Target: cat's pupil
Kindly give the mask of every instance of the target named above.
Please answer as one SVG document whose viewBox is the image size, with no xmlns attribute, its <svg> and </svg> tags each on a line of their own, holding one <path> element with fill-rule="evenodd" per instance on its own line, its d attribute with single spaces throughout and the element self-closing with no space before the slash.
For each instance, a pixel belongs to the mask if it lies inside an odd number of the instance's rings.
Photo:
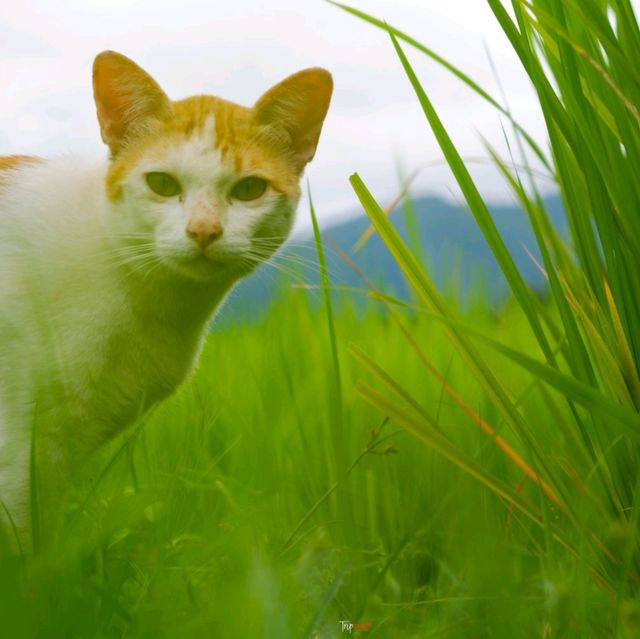
<svg viewBox="0 0 640 639">
<path fill-rule="evenodd" d="M 182 191 L 180 184 L 177 179 L 168 173 L 160 172 L 150 172 L 145 175 L 145 179 L 150 189 L 155 193 L 164 197 L 171 197 L 180 194 Z"/>
<path fill-rule="evenodd" d="M 243 201 L 250 201 L 255 200 L 262 196 L 266 190 L 267 184 L 266 180 L 261 178 L 252 176 L 241 180 L 235 184 L 231 192 L 233 198 Z"/>
</svg>

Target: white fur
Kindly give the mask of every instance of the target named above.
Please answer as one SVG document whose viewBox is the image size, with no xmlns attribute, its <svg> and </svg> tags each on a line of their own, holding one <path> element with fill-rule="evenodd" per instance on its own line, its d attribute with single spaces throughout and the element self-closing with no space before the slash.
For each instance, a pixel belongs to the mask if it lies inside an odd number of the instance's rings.
<svg viewBox="0 0 640 639">
<path fill-rule="evenodd" d="M 123 428 L 154 403 L 171 394 L 193 367 L 209 318 L 234 283 L 253 268 L 257 260 L 248 261 L 254 233 L 261 228 L 280 238 L 290 231 L 296 196 L 285 202 L 270 189 L 257 201 L 245 203 L 231 200 L 227 194 L 238 177 L 223 161 L 213 144 L 213 122 L 209 122 L 202 134 L 141 160 L 125 180 L 121 198 L 112 204 L 104 194 L 108 161 L 91 163 L 70 156 L 9 171 L 8 186 L 0 186 L 0 497 L 21 531 L 29 530 L 29 453 L 34 425 L 36 432 L 36 461 L 65 478 L 78 460 Z M 191 214 L 201 212 L 218 215 L 225 233 L 203 251 L 184 233 Z M 163 198 L 152 193 L 143 178 L 147 171 L 165 171 L 177 177 L 183 186 L 183 197 Z"/>
</svg>

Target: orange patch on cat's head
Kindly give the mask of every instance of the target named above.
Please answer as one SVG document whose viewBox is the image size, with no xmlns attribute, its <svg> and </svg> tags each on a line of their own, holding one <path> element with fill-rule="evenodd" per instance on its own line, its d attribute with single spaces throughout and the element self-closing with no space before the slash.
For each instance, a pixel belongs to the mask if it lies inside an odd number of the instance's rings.
<svg viewBox="0 0 640 639">
<path fill-rule="evenodd" d="M 238 175 L 264 174 L 276 191 L 290 193 L 297 190 L 298 178 L 295 167 L 285 142 L 271 135 L 256 121 L 254 110 L 214 96 L 195 96 L 173 103 L 173 115 L 163 128 L 163 132 L 173 140 L 177 138 L 187 139 L 191 136 L 210 136 L 213 150 L 218 151 L 225 169 Z M 212 131 L 207 131 L 206 127 L 211 123 L 215 124 Z"/>
<path fill-rule="evenodd" d="M 200 152 L 218 151 L 222 164 L 221 168 L 226 174 L 241 176 L 257 174 L 268 180 L 273 189 L 290 197 L 299 195 L 299 176 L 296 166 L 284 141 L 255 122 L 253 110 L 212 96 L 196 96 L 172 103 L 171 117 L 148 123 L 145 133 L 128 141 L 113 158 L 107 177 L 107 192 L 110 198 L 115 200 L 121 195 L 121 183 L 143 158 L 147 161 L 157 159 L 159 167 L 170 151 L 193 140 L 200 140 L 202 144 L 198 145 Z"/>
<path fill-rule="evenodd" d="M 22 155 L 12 155 L 8 156 L 0 156 L 0 187 L 8 185 L 10 182 L 10 172 L 23 166 L 37 164 L 43 162 L 43 159 L 34 156 Z"/>
<path fill-rule="evenodd" d="M 298 181 L 304 167 L 313 157 L 332 91 L 331 75 L 323 69 L 308 69 L 289 77 L 264 94 L 251 109 L 213 96 L 198 96 L 172 102 L 149 75 L 125 56 L 112 52 L 106 52 L 97 56 L 94 66 L 94 90 L 102 136 L 112 151 L 113 161 L 107 180 L 107 192 L 111 199 L 119 197 L 121 180 L 145 154 L 162 154 L 162 149 L 211 132 L 211 144 L 219 153 L 226 168 L 240 175 L 257 172 L 267 178 L 274 189 L 289 195 L 297 195 L 299 191 Z M 215 131 L 206 132 L 207 123 L 214 121 Z"/>
</svg>

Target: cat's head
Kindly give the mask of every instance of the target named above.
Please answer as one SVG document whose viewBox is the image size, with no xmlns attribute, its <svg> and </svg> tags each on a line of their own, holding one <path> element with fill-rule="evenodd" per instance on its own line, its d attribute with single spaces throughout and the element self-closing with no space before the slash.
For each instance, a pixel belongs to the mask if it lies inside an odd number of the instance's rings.
<svg viewBox="0 0 640 639">
<path fill-rule="evenodd" d="M 289 233 L 300 194 L 299 180 L 306 164 L 313 158 L 332 92 L 332 79 L 328 72 L 319 68 L 306 69 L 290 76 L 265 93 L 250 109 L 213 96 L 197 96 L 173 102 L 144 70 L 122 54 L 106 51 L 96 56 L 93 73 L 94 93 L 102 137 L 112 153 L 105 191 L 113 209 L 114 237 L 132 250 L 123 253 L 131 263 L 162 264 L 185 277 L 206 281 L 223 272 L 244 274 L 275 251 Z"/>
</svg>

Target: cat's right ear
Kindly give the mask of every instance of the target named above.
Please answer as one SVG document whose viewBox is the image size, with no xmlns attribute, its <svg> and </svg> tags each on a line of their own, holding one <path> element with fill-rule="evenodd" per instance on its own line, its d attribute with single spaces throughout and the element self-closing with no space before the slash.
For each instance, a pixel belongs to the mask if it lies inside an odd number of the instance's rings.
<svg viewBox="0 0 640 639">
<path fill-rule="evenodd" d="M 93 67 L 93 89 L 102 139 L 109 147 L 114 157 L 125 144 L 147 128 L 150 120 L 161 120 L 170 116 L 172 109 L 170 100 L 151 76 L 126 56 L 112 51 L 104 51 L 96 56 Z"/>
<path fill-rule="evenodd" d="M 306 164 L 313 158 L 319 139 L 323 122 L 327 113 L 333 89 L 333 81 L 329 72 L 321 68 L 309 68 L 289 76 L 264 94 L 253 107 L 256 119 L 259 123 L 284 129 L 290 141 L 292 154 L 298 172 L 302 172 Z"/>
</svg>

